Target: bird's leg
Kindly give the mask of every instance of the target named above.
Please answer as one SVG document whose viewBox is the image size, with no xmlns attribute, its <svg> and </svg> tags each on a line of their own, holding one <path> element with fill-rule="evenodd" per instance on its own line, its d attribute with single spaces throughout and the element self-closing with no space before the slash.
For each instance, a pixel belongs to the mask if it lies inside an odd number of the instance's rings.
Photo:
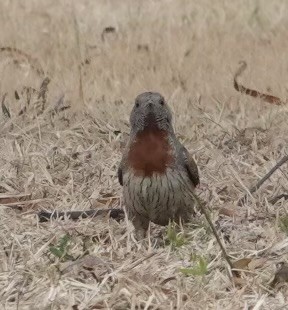
<svg viewBox="0 0 288 310">
<path fill-rule="evenodd" d="M 137 240 L 141 240 L 145 238 L 146 236 L 149 225 L 149 221 L 147 218 L 138 216 L 135 216 L 132 220 L 132 222 L 135 228 L 135 233 Z"/>
</svg>

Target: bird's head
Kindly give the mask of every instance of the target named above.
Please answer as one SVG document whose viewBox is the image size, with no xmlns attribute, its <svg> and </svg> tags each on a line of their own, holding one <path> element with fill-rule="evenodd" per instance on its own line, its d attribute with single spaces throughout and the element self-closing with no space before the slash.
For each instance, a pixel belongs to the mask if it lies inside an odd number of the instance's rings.
<svg viewBox="0 0 288 310">
<path fill-rule="evenodd" d="M 156 92 L 144 92 L 136 97 L 134 106 L 131 113 L 130 118 L 130 122 L 132 129 L 137 132 L 142 131 L 146 129 L 156 129 L 169 131 L 173 131 L 172 124 L 172 114 L 163 96 Z"/>
</svg>

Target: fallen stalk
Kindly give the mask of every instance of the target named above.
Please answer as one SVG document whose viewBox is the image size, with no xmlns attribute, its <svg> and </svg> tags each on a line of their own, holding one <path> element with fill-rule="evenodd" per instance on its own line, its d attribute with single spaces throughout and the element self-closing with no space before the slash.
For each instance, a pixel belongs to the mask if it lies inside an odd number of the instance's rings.
<svg viewBox="0 0 288 310">
<path fill-rule="evenodd" d="M 57 211 L 51 212 L 42 211 L 37 213 L 38 218 L 40 223 L 41 222 L 46 222 L 52 219 L 58 219 L 63 220 L 67 218 L 73 220 L 83 219 L 88 218 L 93 218 L 97 216 L 105 215 L 109 215 L 109 217 L 119 221 L 124 218 L 124 210 L 120 209 L 93 209 L 95 210 L 79 211 L 73 211 L 61 212 Z"/>
</svg>

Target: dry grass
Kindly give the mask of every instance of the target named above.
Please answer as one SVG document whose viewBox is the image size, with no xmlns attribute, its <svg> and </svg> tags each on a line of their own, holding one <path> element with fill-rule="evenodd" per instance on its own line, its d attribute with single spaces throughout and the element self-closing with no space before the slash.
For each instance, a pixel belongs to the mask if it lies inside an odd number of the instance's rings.
<svg viewBox="0 0 288 310">
<path fill-rule="evenodd" d="M 273 1 L 185 1 L 85 0 L 71 5 L 71 1 L 34 0 L 19 2 L 6 0 L 0 3 L 0 46 L 17 48 L 32 57 L 33 66 L 26 56 L 5 51 L 0 52 L 0 95 L 8 94 L 5 102 L 13 118 L 1 117 L 0 192 L 5 193 L 31 193 L 21 211 L 0 206 L 0 309 L 257 309 L 288 309 L 286 285 L 271 292 L 268 285 L 276 270 L 276 263 L 287 260 L 288 230 L 285 220 L 287 203 L 283 200 L 272 206 L 267 200 L 288 190 L 287 166 L 282 167 L 241 208 L 236 203 L 287 151 L 288 129 L 287 124 L 288 106 L 273 106 L 256 99 L 242 96 L 233 89 L 232 76 L 240 60 L 246 60 L 249 68 L 242 78 L 245 84 L 286 99 L 288 86 L 287 30 L 288 24 L 288 4 L 285 0 Z M 121 189 L 116 177 L 116 171 L 121 155 L 121 148 L 129 129 L 127 121 L 134 97 L 144 90 L 155 90 L 164 94 L 173 109 L 175 128 L 181 140 L 194 154 L 200 169 L 202 186 L 197 192 L 211 209 L 211 214 L 228 252 L 234 260 L 246 257 L 262 262 L 243 273 L 238 286 L 231 283 L 227 267 L 216 242 L 202 217 L 186 228 L 172 245 L 153 244 L 160 228 L 152 227 L 150 240 L 138 243 L 134 240 L 131 224 L 126 221 L 119 223 L 105 218 L 72 222 L 68 220 L 39 224 L 33 212 L 40 210 L 84 210 L 96 206 L 121 204 Z M 16 116 L 27 103 L 27 90 L 16 100 L 14 95 L 15 89 L 20 94 L 24 87 L 39 89 L 43 77 L 39 66 L 50 79 L 44 113 L 36 109 L 43 103 L 34 92 L 24 115 Z M 196 268 L 202 262 L 207 269 L 207 274 L 185 276 L 179 268 Z M 50 248 L 65 241 L 64 235 L 69 237 L 68 244 L 63 246 L 66 257 L 58 259 Z M 218 211 L 224 207 L 236 212 L 234 217 L 224 216 Z M 116 27 L 116 33 L 108 33 L 101 39 L 103 29 L 109 26 Z M 53 112 L 60 104 L 73 106 L 69 110 Z M 167 236 L 167 230 L 162 228 L 163 237 Z M 58 102 L 64 93 L 64 102 Z"/>
</svg>

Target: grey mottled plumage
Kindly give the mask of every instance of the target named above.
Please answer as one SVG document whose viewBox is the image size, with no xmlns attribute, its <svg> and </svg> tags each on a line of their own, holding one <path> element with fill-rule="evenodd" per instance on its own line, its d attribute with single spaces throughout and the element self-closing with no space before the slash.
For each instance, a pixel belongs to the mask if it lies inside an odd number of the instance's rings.
<svg viewBox="0 0 288 310">
<path fill-rule="evenodd" d="M 172 115 L 170 110 L 163 97 L 158 93 L 146 92 L 137 96 L 130 118 L 131 129 L 129 141 L 123 155 L 118 171 L 118 178 L 120 183 L 123 187 L 124 202 L 129 219 L 131 219 L 135 227 L 138 232 L 146 232 L 150 221 L 160 225 L 167 225 L 170 219 L 178 222 L 180 217 L 183 222 L 188 221 L 194 213 L 194 199 L 192 194 L 194 189 L 199 183 L 199 177 L 197 165 L 184 146 L 176 138 L 172 124 Z"/>
</svg>

